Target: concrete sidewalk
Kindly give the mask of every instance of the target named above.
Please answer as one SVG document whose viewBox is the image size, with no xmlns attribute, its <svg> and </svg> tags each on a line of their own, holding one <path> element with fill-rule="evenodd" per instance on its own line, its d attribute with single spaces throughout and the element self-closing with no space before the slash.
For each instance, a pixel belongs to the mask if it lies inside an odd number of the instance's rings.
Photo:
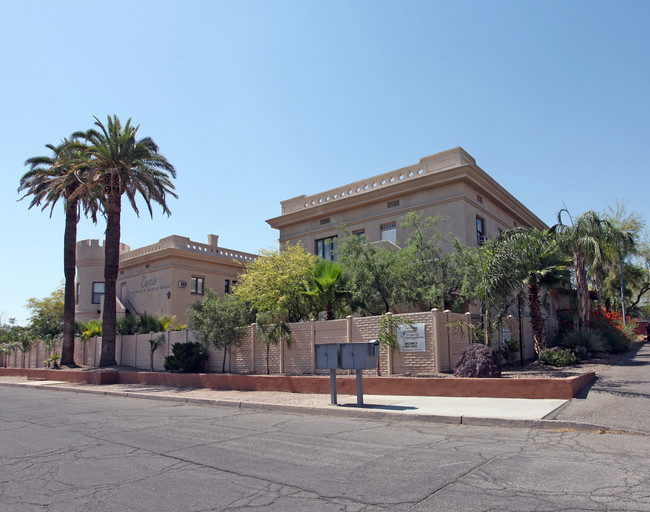
<svg viewBox="0 0 650 512">
<path fill-rule="evenodd" d="M 381 419 L 396 421 L 411 420 L 456 424 L 598 431 L 617 431 L 650 435 L 650 343 L 640 345 L 621 359 L 620 363 L 599 375 L 596 381 L 572 400 L 544 399 L 481 398 L 364 395 L 364 406 L 358 408 L 356 396 L 339 394 L 336 406 L 330 405 L 330 395 L 259 391 L 226 391 L 126 384 L 100 385 L 78 384 L 55 381 L 31 381 L 24 377 L 0 377 L 0 385 L 21 386 L 51 390 L 170 401 L 192 404 L 325 415 Z"/>
<path fill-rule="evenodd" d="M 182 403 L 312 414 L 393 420 L 413 420 L 454 424 L 533 427 L 542 428 L 567 428 L 583 430 L 607 430 L 606 426 L 554 420 L 550 421 L 544 419 L 567 404 L 567 400 L 547 399 L 514 399 L 364 395 L 364 407 L 358 407 L 356 396 L 338 395 L 338 405 L 330 405 L 330 395 L 274 392 L 263 392 L 223 391 L 204 389 L 182 389 L 159 386 L 127 385 L 121 384 L 100 386 L 49 381 L 30 381 L 23 377 L 0 377 L 0 385 L 11 386 L 21 386 L 63 392 L 89 393 L 110 396 L 172 401 Z"/>
</svg>

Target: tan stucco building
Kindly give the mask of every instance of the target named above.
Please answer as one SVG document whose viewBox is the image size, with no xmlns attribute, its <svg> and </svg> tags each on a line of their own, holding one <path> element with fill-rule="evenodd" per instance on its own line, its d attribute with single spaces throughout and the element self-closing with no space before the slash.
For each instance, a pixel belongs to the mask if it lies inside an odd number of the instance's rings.
<svg viewBox="0 0 650 512">
<path fill-rule="evenodd" d="M 253 260 L 256 255 L 219 247 L 217 235 L 208 235 L 208 244 L 195 242 L 186 237 L 171 235 L 154 244 L 137 249 L 131 250 L 129 246 L 122 244 L 120 251 L 119 273 L 117 283 L 118 314 L 140 314 L 145 312 L 159 316 L 175 315 L 178 322 L 187 322 L 186 312 L 190 305 L 202 299 L 206 289 L 210 288 L 222 295 L 230 292 L 245 264 Z M 104 248 L 98 240 L 84 240 L 77 243 L 77 297 L 76 316 L 78 322 L 101 317 L 104 287 Z"/>
<path fill-rule="evenodd" d="M 471 156 L 461 148 L 457 147 L 428 157 L 424 157 L 416 164 L 309 196 L 303 195 L 281 202 L 282 215 L 266 221 L 274 228 L 279 230 L 280 243 L 302 241 L 308 250 L 331 260 L 335 251 L 337 237 L 341 235 L 338 226 L 343 225 L 352 233 L 363 234 L 368 242 L 387 240 L 401 247 L 408 236 L 399 223 L 402 216 L 411 211 L 416 211 L 427 217 L 441 216 L 447 219 L 438 226 L 443 235 L 449 233 L 466 245 L 477 245 L 505 230 L 518 226 L 529 226 L 544 230 L 548 227 L 527 208 L 479 167 Z"/>
</svg>

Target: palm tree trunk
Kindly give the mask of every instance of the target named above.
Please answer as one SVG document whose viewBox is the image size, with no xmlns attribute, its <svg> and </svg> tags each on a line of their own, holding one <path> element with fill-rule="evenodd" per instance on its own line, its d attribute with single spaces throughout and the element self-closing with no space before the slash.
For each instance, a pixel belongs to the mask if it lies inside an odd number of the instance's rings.
<svg viewBox="0 0 650 512">
<path fill-rule="evenodd" d="M 580 329 L 586 329 L 588 325 L 589 313 L 589 296 L 586 272 L 584 261 L 585 261 L 584 255 L 581 250 L 576 250 L 574 253 L 574 264 L 577 296 L 578 300 L 578 310 Z"/>
<path fill-rule="evenodd" d="M 75 282 L 76 260 L 76 244 L 78 217 L 77 200 L 67 203 L 64 239 L 64 275 L 65 279 L 64 296 L 64 312 L 63 341 L 60 362 L 61 366 L 73 367 L 77 366 L 74 359 L 75 331 Z"/>
<path fill-rule="evenodd" d="M 536 354 L 539 356 L 540 352 L 545 346 L 545 332 L 539 299 L 537 279 L 531 279 L 528 286 L 531 323 Z"/>
<path fill-rule="evenodd" d="M 112 185 L 106 205 L 107 226 L 106 230 L 104 275 L 105 285 L 101 353 L 99 367 L 116 366 L 115 352 L 116 348 L 116 283 L 118 274 L 119 262 L 120 236 L 121 208 L 121 197 L 118 177 L 112 176 Z"/>
</svg>

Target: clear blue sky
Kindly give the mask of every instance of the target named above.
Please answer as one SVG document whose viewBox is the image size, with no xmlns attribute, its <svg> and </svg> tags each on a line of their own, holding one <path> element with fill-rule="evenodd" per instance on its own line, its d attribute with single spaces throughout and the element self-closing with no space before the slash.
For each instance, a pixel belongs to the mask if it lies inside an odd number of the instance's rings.
<svg viewBox="0 0 650 512">
<path fill-rule="evenodd" d="M 204 243 L 209 232 L 219 235 L 222 247 L 252 252 L 276 246 L 276 233 L 264 221 L 280 214 L 280 200 L 324 190 L 415 163 L 422 157 L 461 145 L 478 164 L 548 224 L 554 224 L 557 211 L 565 205 L 576 215 L 590 209 L 601 211 L 623 198 L 631 209 L 649 218 L 650 64 L 650 1 L 644 1 L 311 1 L 56 1 L 0 2 L 0 45 L 2 58 L 0 164 L 2 230 L 0 316 L 27 322 L 26 299 L 46 296 L 62 282 L 63 207 L 57 207 L 52 218 L 18 200 L 16 189 L 27 158 L 48 153 L 44 146 L 91 126 L 94 118 L 115 114 L 140 124 L 139 136 L 151 136 L 177 169 L 178 200 L 170 200 L 171 218 L 155 210 L 154 219 L 124 213 L 121 240 L 135 249 L 176 233 Z M 81 220 L 78 238 L 103 238 L 105 224 Z"/>
</svg>

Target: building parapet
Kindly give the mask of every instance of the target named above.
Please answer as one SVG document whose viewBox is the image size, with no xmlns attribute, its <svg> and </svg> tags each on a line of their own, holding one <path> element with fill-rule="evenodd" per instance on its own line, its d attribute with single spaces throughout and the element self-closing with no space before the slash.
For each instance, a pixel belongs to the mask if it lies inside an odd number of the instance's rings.
<svg viewBox="0 0 650 512">
<path fill-rule="evenodd" d="M 168 249 L 174 249 L 204 254 L 208 254 L 216 257 L 239 261 L 245 263 L 253 261 L 256 256 L 252 254 L 219 247 L 214 243 L 219 239 L 214 235 L 209 235 L 208 240 L 213 243 L 205 244 L 193 241 L 186 237 L 173 235 L 162 239 L 157 243 L 127 252 L 120 255 L 120 262 L 124 262 L 138 257 Z"/>
<path fill-rule="evenodd" d="M 392 186 L 438 172 L 464 165 L 476 166 L 475 159 L 459 147 L 430 156 L 421 158 L 419 163 L 405 167 L 310 196 L 303 195 L 290 199 L 281 202 L 282 208 L 282 215 L 314 207 L 353 196 L 368 193 L 383 188 Z"/>
</svg>

